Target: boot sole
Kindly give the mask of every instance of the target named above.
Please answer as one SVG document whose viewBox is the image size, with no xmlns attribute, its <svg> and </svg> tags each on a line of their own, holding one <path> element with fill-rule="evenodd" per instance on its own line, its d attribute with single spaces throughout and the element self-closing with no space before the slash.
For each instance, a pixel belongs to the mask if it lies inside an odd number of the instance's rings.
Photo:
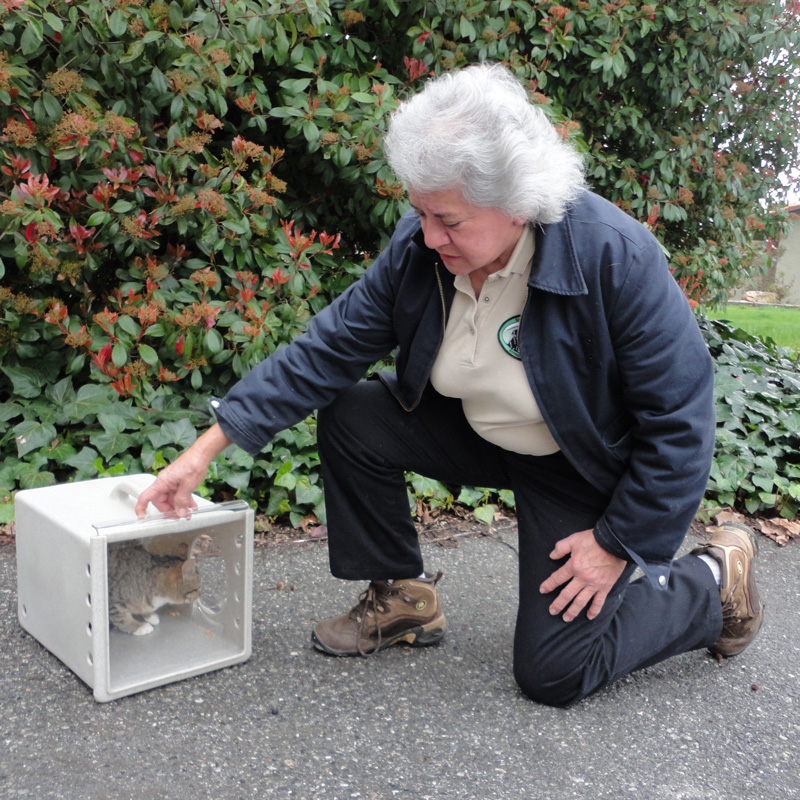
<svg viewBox="0 0 800 800">
<path fill-rule="evenodd" d="M 443 640 L 446 632 L 446 622 L 443 615 L 427 625 L 407 630 L 389 639 L 383 639 L 379 648 L 371 651 L 367 651 L 366 655 L 371 655 L 397 643 L 403 642 L 415 647 L 427 647 L 438 643 Z M 358 650 L 350 651 L 337 650 L 327 645 L 318 638 L 316 632 L 312 630 L 311 636 L 312 644 L 319 650 L 328 654 L 341 657 L 353 657 L 362 655 Z"/>
</svg>

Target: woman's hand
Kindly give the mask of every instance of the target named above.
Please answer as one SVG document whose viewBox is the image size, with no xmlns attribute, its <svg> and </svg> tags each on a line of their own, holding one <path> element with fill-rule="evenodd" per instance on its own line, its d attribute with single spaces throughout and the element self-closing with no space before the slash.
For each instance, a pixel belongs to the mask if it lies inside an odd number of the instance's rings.
<svg viewBox="0 0 800 800">
<path fill-rule="evenodd" d="M 205 478 L 210 462 L 232 442 L 216 423 L 173 463 L 160 472 L 155 482 L 139 496 L 135 510 L 140 519 L 144 517 L 149 503 L 153 504 L 160 512 L 172 513 L 179 517 L 189 517 L 196 506 L 192 498 L 192 494 Z"/>
<path fill-rule="evenodd" d="M 553 573 L 540 587 L 541 593 L 546 594 L 554 591 L 560 586 L 565 585 L 549 608 L 551 615 L 563 614 L 564 621 L 573 621 L 588 604 L 587 619 L 594 619 L 600 612 L 608 594 L 626 567 L 626 561 L 617 557 L 599 546 L 591 529 L 576 533 L 557 542 L 550 555 L 550 559 L 559 560 L 568 556 L 568 561 Z"/>
</svg>

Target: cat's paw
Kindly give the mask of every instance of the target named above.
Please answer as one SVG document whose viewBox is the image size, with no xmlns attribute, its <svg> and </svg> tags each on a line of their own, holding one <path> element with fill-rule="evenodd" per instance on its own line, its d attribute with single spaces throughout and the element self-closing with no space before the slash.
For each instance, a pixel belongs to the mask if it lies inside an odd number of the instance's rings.
<svg viewBox="0 0 800 800">
<path fill-rule="evenodd" d="M 160 624 L 160 618 L 156 613 L 152 613 L 152 614 L 144 616 L 144 620 L 149 623 L 153 626 Z"/>
<path fill-rule="evenodd" d="M 142 635 L 146 635 L 150 633 L 154 630 L 153 626 L 147 622 L 143 622 L 133 633 L 133 635 L 141 636 Z"/>
</svg>

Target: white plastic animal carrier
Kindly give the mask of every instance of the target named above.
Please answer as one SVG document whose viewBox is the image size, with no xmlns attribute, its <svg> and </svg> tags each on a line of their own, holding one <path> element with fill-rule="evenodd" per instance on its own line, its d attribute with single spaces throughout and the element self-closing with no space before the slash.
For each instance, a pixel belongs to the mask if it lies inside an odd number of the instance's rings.
<svg viewBox="0 0 800 800">
<path fill-rule="evenodd" d="M 251 653 L 253 512 L 244 501 L 216 504 L 195 496 L 198 510 L 188 519 L 168 519 L 158 513 L 138 522 L 134 512 L 135 499 L 155 478 L 150 475 L 135 475 L 59 485 L 18 492 L 15 498 L 19 624 L 92 688 L 97 701 L 104 702 L 246 661 Z M 194 557 L 202 580 L 200 598 L 191 604 L 166 606 L 158 611 L 159 622 L 148 635 L 131 635 L 109 627 L 108 547 L 138 544 L 155 553 L 185 552 Z"/>
</svg>

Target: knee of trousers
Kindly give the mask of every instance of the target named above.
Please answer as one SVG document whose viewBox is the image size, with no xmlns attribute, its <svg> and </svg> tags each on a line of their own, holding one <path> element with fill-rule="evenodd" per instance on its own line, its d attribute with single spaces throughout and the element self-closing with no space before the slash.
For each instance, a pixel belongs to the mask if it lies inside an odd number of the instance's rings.
<svg viewBox="0 0 800 800">
<path fill-rule="evenodd" d="M 546 652 L 531 658 L 524 658 L 515 653 L 514 664 L 514 677 L 522 692 L 531 699 L 544 705 L 565 708 L 583 697 L 584 670 L 581 665 L 559 665 Z"/>
</svg>

